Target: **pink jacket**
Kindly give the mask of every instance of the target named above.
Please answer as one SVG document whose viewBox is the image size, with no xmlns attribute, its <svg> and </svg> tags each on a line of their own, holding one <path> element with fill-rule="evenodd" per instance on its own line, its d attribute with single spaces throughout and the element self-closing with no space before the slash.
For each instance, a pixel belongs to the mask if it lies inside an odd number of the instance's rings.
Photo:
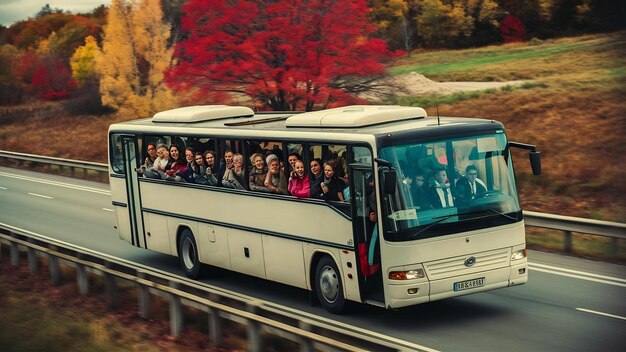
<svg viewBox="0 0 626 352">
<path fill-rule="evenodd" d="M 309 178 L 306 174 L 305 177 L 301 179 L 296 177 L 297 178 L 290 178 L 288 186 L 288 189 L 291 194 L 299 198 L 306 198 L 310 197 L 310 187 Z"/>
</svg>

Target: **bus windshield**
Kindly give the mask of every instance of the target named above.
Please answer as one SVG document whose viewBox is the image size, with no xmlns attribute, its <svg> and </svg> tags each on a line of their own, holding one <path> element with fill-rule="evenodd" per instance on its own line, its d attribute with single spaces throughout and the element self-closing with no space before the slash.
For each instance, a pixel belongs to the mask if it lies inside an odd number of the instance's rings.
<svg viewBox="0 0 626 352">
<path fill-rule="evenodd" d="M 446 139 L 424 143 L 410 143 L 385 147 L 380 150 L 380 157 L 390 162 L 397 175 L 397 187 L 394 194 L 384 194 L 382 214 L 384 221 L 386 239 L 392 241 L 406 241 L 468 231 L 516 222 L 522 219 L 521 211 L 515 183 L 513 169 L 504 132 L 500 130 L 495 133 L 452 139 Z M 381 176 L 386 168 L 381 166 Z"/>
</svg>

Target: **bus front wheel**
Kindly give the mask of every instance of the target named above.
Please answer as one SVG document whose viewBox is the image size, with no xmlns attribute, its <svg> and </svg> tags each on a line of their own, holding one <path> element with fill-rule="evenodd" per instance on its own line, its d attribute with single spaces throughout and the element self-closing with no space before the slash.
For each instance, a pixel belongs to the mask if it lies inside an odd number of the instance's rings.
<svg viewBox="0 0 626 352">
<path fill-rule="evenodd" d="M 326 256 L 321 258 L 316 267 L 315 278 L 315 290 L 321 305 L 328 311 L 332 313 L 338 314 L 342 312 L 346 303 L 343 290 L 342 281 L 335 263 L 330 257 Z"/>
<path fill-rule="evenodd" d="M 192 233 L 189 229 L 184 229 L 180 237 L 179 242 L 179 260 L 182 268 L 187 276 L 192 279 L 196 279 L 200 276 L 201 268 L 201 264 L 199 260 L 197 247 L 196 242 Z"/>
</svg>

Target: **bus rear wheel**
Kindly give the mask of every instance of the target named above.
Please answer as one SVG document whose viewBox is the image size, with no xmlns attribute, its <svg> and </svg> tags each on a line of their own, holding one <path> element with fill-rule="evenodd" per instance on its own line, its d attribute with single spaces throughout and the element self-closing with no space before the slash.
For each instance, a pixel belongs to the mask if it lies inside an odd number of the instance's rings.
<svg viewBox="0 0 626 352">
<path fill-rule="evenodd" d="M 202 264 L 200 262 L 198 255 L 197 245 L 192 232 L 188 229 L 184 229 L 179 240 L 179 259 L 181 267 L 189 278 L 196 279 L 200 277 Z"/>
<path fill-rule="evenodd" d="M 343 311 L 346 303 L 344 295 L 342 281 L 335 263 L 330 257 L 326 256 L 321 258 L 316 267 L 315 276 L 315 290 L 320 303 L 326 310 L 332 313 L 339 314 Z"/>
</svg>

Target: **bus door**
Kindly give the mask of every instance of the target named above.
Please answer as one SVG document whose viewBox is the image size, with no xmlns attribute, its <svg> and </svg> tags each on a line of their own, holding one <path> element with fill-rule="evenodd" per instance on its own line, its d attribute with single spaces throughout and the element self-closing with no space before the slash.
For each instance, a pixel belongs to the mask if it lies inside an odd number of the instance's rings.
<svg viewBox="0 0 626 352">
<path fill-rule="evenodd" d="M 377 192 L 374 183 L 374 174 L 370 165 L 364 165 L 352 164 L 350 177 L 352 190 L 351 190 L 353 205 L 353 229 L 357 252 L 359 267 L 359 278 L 361 295 L 362 301 L 380 306 L 385 303 L 380 262 L 380 236 L 383 234 L 378 233 L 378 228 L 377 219 L 369 217 L 372 210 L 376 215 L 376 200 Z"/>
<path fill-rule="evenodd" d="M 128 199 L 128 206 L 132 244 L 136 246 L 146 248 L 146 241 L 141 210 L 139 184 L 139 176 L 135 171 L 138 166 L 137 149 L 136 140 L 135 136 L 122 136 L 122 143 L 124 159 L 126 186 L 126 191 Z"/>
</svg>

